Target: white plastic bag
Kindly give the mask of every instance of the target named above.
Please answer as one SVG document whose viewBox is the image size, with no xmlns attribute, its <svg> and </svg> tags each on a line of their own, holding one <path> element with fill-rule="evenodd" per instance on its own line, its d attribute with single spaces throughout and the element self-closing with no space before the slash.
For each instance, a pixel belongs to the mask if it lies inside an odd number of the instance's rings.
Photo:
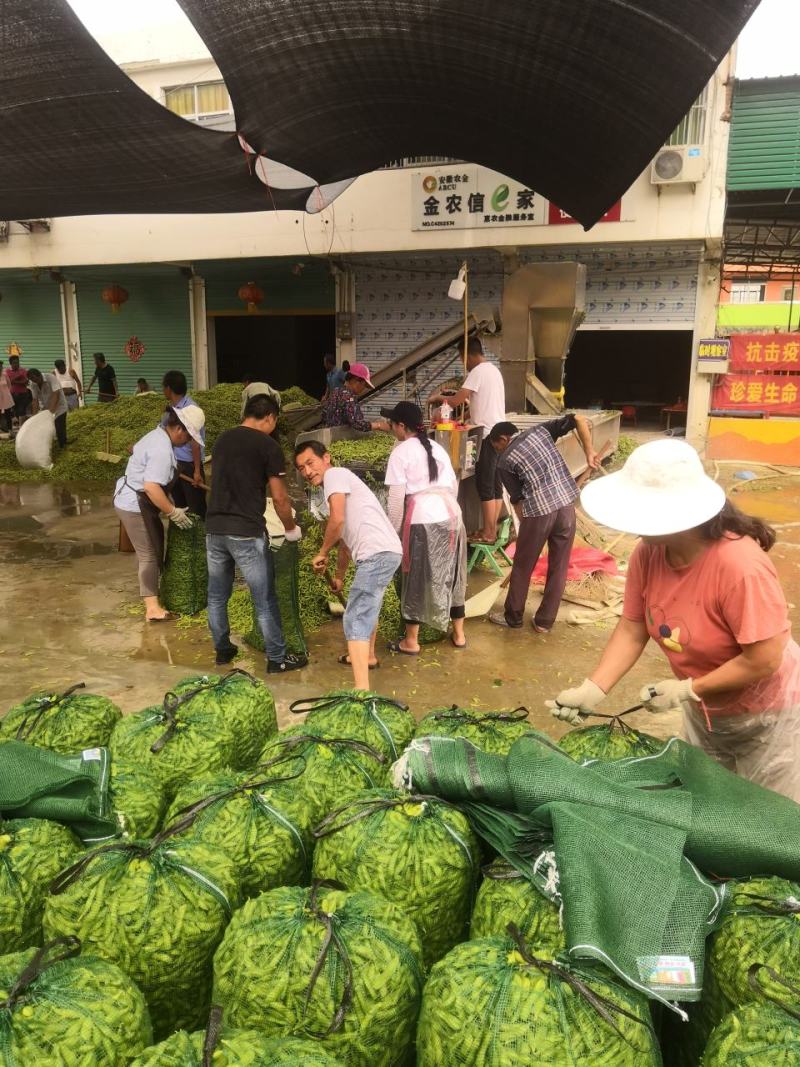
<svg viewBox="0 0 800 1067">
<path fill-rule="evenodd" d="M 43 410 L 25 421 L 18 433 L 15 442 L 16 456 L 20 466 L 26 469 L 43 469 L 50 470 L 53 466 L 51 456 L 52 449 L 56 434 L 54 414 L 48 410 Z"/>
</svg>

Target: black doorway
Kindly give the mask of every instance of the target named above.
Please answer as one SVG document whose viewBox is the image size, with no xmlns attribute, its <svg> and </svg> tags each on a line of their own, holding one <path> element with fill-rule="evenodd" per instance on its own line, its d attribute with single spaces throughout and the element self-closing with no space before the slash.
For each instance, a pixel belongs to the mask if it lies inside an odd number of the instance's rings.
<svg viewBox="0 0 800 1067">
<path fill-rule="evenodd" d="M 325 387 L 324 354 L 335 352 L 335 315 L 228 315 L 214 316 L 218 382 L 239 382 L 246 379 L 265 381 L 279 390 L 296 384 L 315 397 L 321 396 Z"/>
<path fill-rule="evenodd" d="M 641 330 L 623 331 L 578 330 L 565 366 L 565 402 L 568 407 L 613 407 L 629 404 L 636 406 L 645 421 L 659 424 L 661 408 L 687 399 L 691 369 L 692 331 Z"/>
</svg>

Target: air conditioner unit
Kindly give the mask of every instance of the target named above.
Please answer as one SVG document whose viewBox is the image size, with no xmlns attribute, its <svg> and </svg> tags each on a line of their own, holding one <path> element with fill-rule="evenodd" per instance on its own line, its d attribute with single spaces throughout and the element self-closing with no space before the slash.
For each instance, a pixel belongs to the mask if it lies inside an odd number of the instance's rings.
<svg viewBox="0 0 800 1067">
<path fill-rule="evenodd" d="M 682 184 L 697 183 L 705 177 L 707 166 L 706 151 L 704 146 L 684 145 L 685 146 L 666 147 L 659 152 L 651 164 L 651 183 L 659 185 L 666 184 Z"/>
</svg>

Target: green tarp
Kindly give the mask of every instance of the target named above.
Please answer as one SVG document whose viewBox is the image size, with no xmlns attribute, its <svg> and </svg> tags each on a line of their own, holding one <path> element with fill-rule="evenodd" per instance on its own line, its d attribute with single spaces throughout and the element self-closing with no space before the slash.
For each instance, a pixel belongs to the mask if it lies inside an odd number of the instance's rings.
<svg viewBox="0 0 800 1067">
<path fill-rule="evenodd" d="M 515 742 L 507 757 L 486 755 L 465 741 L 433 737 L 416 740 L 408 751 L 405 784 L 418 791 L 462 803 L 474 827 L 498 852 L 562 902 L 569 955 L 599 959 L 657 1000 L 696 1001 L 701 989 L 705 938 L 717 923 L 726 891 L 716 879 L 770 874 L 800 878 L 800 805 L 728 772 L 696 748 L 672 738 L 657 754 L 580 766 L 543 735 L 533 733 Z M 552 864 L 542 864 L 542 848 L 552 840 Z"/>
</svg>

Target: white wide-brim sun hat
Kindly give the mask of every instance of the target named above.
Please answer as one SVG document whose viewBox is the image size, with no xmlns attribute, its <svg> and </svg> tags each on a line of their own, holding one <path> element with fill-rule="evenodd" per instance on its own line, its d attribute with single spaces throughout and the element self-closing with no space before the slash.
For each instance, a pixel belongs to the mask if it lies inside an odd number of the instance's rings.
<svg viewBox="0 0 800 1067">
<path fill-rule="evenodd" d="M 696 450 L 685 442 L 674 439 L 659 439 L 642 445 L 631 454 L 620 471 L 588 483 L 581 493 L 581 505 L 593 520 L 610 528 L 642 536 L 662 536 L 693 529 L 719 514 L 726 502 L 725 491 L 706 474 Z"/>
<path fill-rule="evenodd" d="M 180 408 L 172 408 L 178 418 L 193 440 L 198 444 L 203 445 L 202 431 L 205 425 L 205 414 L 199 406 L 193 404 Z"/>
</svg>

